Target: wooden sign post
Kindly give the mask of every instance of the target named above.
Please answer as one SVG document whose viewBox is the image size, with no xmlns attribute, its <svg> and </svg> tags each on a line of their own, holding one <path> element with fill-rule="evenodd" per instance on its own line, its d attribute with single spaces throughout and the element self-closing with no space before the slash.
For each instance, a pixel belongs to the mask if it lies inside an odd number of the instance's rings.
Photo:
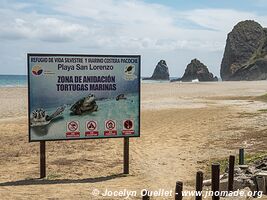
<svg viewBox="0 0 267 200">
<path fill-rule="evenodd" d="M 45 141 L 41 141 L 40 144 L 40 178 L 45 178 L 46 176 L 46 146 Z"/>
<path fill-rule="evenodd" d="M 40 178 L 45 178 L 46 176 L 46 145 L 45 141 L 40 141 Z M 129 174 L 129 137 L 125 137 L 127 138 L 124 138 L 124 142 L 123 159 L 123 174 Z"/>
<path fill-rule="evenodd" d="M 124 162 L 123 173 L 125 174 L 129 174 L 129 137 L 125 137 L 124 140 Z"/>
</svg>

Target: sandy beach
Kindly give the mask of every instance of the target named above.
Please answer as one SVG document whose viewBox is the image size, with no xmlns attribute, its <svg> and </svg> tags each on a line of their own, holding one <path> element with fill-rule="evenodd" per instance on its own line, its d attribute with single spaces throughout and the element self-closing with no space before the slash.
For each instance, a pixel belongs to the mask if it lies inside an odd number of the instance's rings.
<svg viewBox="0 0 267 200">
<path fill-rule="evenodd" d="M 125 189 L 139 192 L 143 189 L 154 190 L 162 189 L 167 190 L 174 190 L 176 180 L 183 181 L 185 189 L 194 189 L 195 173 L 199 170 L 206 172 L 204 177 L 209 177 L 208 170 L 211 162 L 228 157 L 231 153 L 237 156 L 239 147 L 245 148 L 247 154 L 257 154 L 266 153 L 267 149 L 267 103 L 256 98 L 267 93 L 267 81 L 255 81 L 251 82 L 176 83 L 143 83 L 141 94 L 141 138 L 130 138 L 130 175 L 126 176 L 122 174 L 123 155 L 122 157 L 123 139 L 111 139 L 55 142 L 47 142 L 47 178 L 39 181 L 39 143 L 28 143 L 27 114 L 27 88 L 0 88 L 1 111 L 0 116 L 0 199 L 123 199 L 114 197 L 92 196 L 92 190 L 97 189 L 101 192 L 107 190 L 121 190 Z M 152 199 L 175 199 L 172 197 L 168 198 L 156 197 Z M 141 199 L 140 194 L 136 196 L 128 199 Z"/>
</svg>

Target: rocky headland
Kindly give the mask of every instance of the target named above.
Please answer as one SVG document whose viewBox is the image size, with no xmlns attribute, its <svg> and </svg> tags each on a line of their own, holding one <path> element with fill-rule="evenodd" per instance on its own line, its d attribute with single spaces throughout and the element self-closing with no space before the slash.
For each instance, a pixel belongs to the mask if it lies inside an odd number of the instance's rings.
<svg viewBox="0 0 267 200">
<path fill-rule="evenodd" d="M 220 74 L 223 81 L 230 81 L 253 80 L 267 80 L 267 29 L 262 27 L 259 23 L 251 20 L 247 20 L 238 23 L 228 35 L 225 48 L 224 54 L 221 65 Z"/>
<path fill-rule="evenodd" d="M 177 79 L 176 81 L 189 82 L 194 81 L 192 80 L 197 80 L 201 82 L 216 81 L 218 81 L 218 79 L 215 75 L 215 78 L 211 72 L 209 72 L 208 67 L 201 62 L 197 59 L 193 59 L 187 66 L 183 75 L 182 78 Z"/>
<path fill-rule="evenodd" d="M 160 60 L 156 66 L 154 70 L 153 75 L 149 78 L 143 78 L 143 80 L 170 80 L 169 70 L 167 64 L 165 60 Z"/>
</svg>

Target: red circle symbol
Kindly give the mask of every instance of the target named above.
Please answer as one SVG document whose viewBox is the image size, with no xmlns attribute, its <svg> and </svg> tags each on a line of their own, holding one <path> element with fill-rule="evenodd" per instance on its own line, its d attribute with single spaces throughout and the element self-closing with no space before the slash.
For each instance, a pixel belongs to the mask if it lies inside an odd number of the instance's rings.
<svg viewBox="0 0 267 200">
<path fill-rule="evenodd" d="M 74 121 L 72 121 L 68 123 L 68 129 L 72 132 L 76 131 L 78 128 L 78 123 Z"/>
<path fill-rule="evenodd" d="M 132 120 L 128 120 L 124 121 L 124 128 L 127 129 L 132 129 L 133 125 L 133 124 Z"/>
<path fill-rule="evenodd" d="M 95 121 L 89 121 L 87 124 L 87 126 L 88 130 L 92 130 L 90 131 L 96 130 L 96 128 L 97 126 Z"/>
<path fill-rule="evenodd" d="M 112 130 L 115 129 L 115 122 L 113 120 L 109 120 L 105 123 L 107 124 L 105 125 L 108 130 Z"/>
</svg>

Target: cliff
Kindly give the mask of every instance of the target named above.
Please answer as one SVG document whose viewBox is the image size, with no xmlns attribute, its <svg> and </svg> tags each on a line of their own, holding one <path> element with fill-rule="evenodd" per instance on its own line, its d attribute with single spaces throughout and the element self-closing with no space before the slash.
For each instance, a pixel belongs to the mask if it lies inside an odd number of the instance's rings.
<svg viewBox="0 0 267 200">
<path fill-rule="evenodd" d="M 247 20 L 238 23 L 228 35 L 225 48 L 224 55 L 222 60 L 220 72 L 222 80 L 227 81 L 233 80 L 237 81 L 242 80 L 263 80 L 267 79 L 267 29 L 262 27 L 259 23 L 251 20 Z"/>
</svg>

